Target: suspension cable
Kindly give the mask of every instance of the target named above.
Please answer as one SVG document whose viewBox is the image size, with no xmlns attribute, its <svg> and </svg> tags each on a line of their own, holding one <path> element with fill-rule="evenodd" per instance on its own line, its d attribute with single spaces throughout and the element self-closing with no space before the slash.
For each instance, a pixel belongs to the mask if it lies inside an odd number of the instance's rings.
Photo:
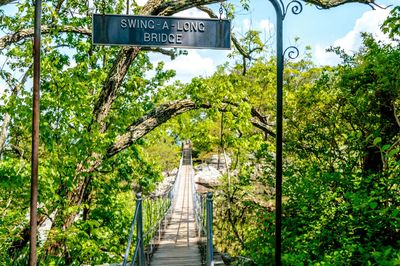
<svg viewBox="0 0 400 266">
<path fill-rule="evenodd" d="M 219 19 L 221 20 L 222 19 L 223 9 L 223 0 L 220 1 L 219 14 Z"/>
</svg>

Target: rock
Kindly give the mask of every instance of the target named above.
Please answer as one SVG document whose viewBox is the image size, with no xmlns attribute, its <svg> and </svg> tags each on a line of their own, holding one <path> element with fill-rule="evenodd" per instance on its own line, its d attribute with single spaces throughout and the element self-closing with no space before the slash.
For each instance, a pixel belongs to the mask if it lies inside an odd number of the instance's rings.
<svg viewBox="0 0 400 266">
<path fill-rule="evenodd" d="M 223 172 L 226 172 L 226 165 L 230 166 L 231 162 L 231 160 L 229 156 L 222 154 L 218 155 L 219 154 L 213 154 L 210 158 L 206 159 L 206 163 L 211 166 Z M 225 163 L 225 158 L 226 156 L 227 163 Z"/>
<path fill-rule="evenodd" d="M 172 187 L 174 184 L 176 178 L 177 172 L 178 174 L 178 169 L 173 169 L 172 171 L 168 173 L 164 173 L 164 179 L 160 182 L 158 183 L 156 188 L 155 191 L 151 193 L 151 196 L 156 197 L 161 196 L 168 192 Z"/>
<path fill-rule="evenodd" d="M 200 193 L 205 193 L 212 190 L 212 186 L 213 187 L 219 184 L 219 180 L 222 175 L 222 173 L 214 167 L 210 165 L 204 164 L 202 164 L 195 167 L 195 173 L 194 180 L 196 184 L 196 191 Z"/>
</svg>

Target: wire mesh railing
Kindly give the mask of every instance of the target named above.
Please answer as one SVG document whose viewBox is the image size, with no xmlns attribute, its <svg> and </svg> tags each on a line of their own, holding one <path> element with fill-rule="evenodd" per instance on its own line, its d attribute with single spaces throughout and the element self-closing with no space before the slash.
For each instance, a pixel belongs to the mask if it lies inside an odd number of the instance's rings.
<svg viewBox="0 0 400 266">
<path fill-rule="evenodd" d="M 196 224 L 198 232 L 199 241 L 204 245 L 205 249 L 206 265 L 209 266 L 214 265 L 214 259 L 213 236 L 213 226 L 212 228 L 213 220 L 213 196 L 211 192 L 208 192 L 207 195 L 198 193 L 195 193 L 195 214 Z"/>
<path fill-rule="evenodd" d="M 141 208 L 142 202 L 141 193 L 138 193 L 137 196 L 136 206 L 134 214 L 134 217 L 131 224 L 130 231 L 128 239 L 128 243 L 126 248 L 124 257 L 123 266 L 126 266 L 129 254 L 131 244 L 134 230 L 135 226 L 136 225 L 138 220 L 138 216 L 141 215 Z M 143 229 L 138 227 L 140 226 L 137 227 L 137 232 L 136 236 L 137 240 L 136 241 L 136 245 L 134 254 L 131 265 L 133 265 L 136 260 L 137 254 L 140 248 L 141 249 L 143 250 L 143 243 L 141 234 L 142 230 Z M 139 264 L 141 264 L 140 261 Z"/>
<path fill-rule="evenodd" d="M 150 260 L 150 256 L 153 252 L 155 244 L 159 243 L 161 239 L 161 233 L 166 227 L 174 201 L 180 179 L 180 170 L 183 163 L 183 155 L 181 158 L 178 172 L 177 172 L 174 184 L 167 192 L 162 195 L 153 197 L 142 197 L 141 193 L 136 193 L 136 206 L 133 219 L 131 223 L 126 250 L 124 255 L 123 266 L 128 265 L 129 256 L 132 252 L 132 241 L 135 240 L 135 246 L 132 258 L 130 262 L 130 265 L 134 266 L 137 260 L 138 265 L 143 266 Z"/>
<path fill-rule="evenodd" d="M 155 198 L 143 198 L 141 193 L 137 193 L 135 213 L 130 228 L 127 246 L 125 251 L 124 260 L 122 265 L 126 266 L 132 250 L 131 249 L 132 242 L 134 239 L 135 245 L 133 256 L 129 265 L 135 265 L 136 260 L 140 266 L 145 265 L 149 258 L 149 256 L 153 251 L 155 244 L 160 241 L 162 231 L 168 221 L 168 214 L 171 208 L 172 199 L 169 197 L 171 193 Z"/>
</svg>

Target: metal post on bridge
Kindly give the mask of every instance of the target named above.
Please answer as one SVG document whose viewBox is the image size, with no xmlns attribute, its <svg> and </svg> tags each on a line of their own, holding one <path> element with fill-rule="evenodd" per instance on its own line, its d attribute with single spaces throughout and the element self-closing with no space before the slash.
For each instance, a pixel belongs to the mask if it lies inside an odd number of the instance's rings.
<svg viewBox="0 0 400 266">
<path fill-rule="evenodd" d="M 213 204 L 212 193 L 208 191 L 207 196 L 206 204 L 207 206 L 206 220 L 207 228 L 207 262 L 206 266 L 213 266 L 214 264 L 213 251 L 213 232 L 212 228 L 213 220 Z"/>
<path fill-rule="evenodd" d="M 138 265 L 140 266 L 144 266 L 145 264 L 144 244 L 143 233 L 143 210 L 142 205 L 143 207 L 143 202 L 141 193 L 138 193 L 137 196 L 137 204 L 139 204 L 138 212 L 137 227 L 137 241 L 139 241 L 139 244 L 138 249 L 139 247 L 138 256 Z"/>
<path fill-rule="evenodd" d="M 140 231 L 139 228 L 139 224 L 142 228 L 142 195 L 140 192 L 136 194 L 136 202 L 135 213 L 133 216 L 133 218 L 129 232 L 128 243 L 125 250 L 124 261 L 122 262 L 122 266 L 126 266 L 129 256 L 129 252 L 131 245 L 133 234 L 134 229 L 136 224 L 136 228 L 137 232 L 136 237 L 136 242 L 135 253 L 133 256 L 132 260 L 131 265 L 134 265 L 136 258 L 136 250 L 139 246 L 140 249 L 140 242 L 143 234 L 143 227 Z M 140 238 L 139 237 L 139 233 L 141 233 Z M 140 220 L 140 225 L 139 222 L 139 218 Z"/>
<path fill-rule="evenodd" d="M 163 221 L 163 220 L 162 218 L 159 222 L 158 229 L 158 245 L 160 244 L 161 240 L 161 229 Z M 158 209 L 157 214 L 158 212 L 158 217 L 162 217 L 163 211 L 163 204 L 161 200 L 161 205 L 156 204 L 159 206 Z"/>
</svg>

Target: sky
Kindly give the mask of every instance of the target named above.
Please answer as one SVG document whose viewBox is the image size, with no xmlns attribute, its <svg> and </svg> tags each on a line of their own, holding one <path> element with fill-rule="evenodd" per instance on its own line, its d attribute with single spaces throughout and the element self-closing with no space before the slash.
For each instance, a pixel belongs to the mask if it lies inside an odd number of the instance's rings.
<svg viewBox="0 0 400 266">
<path fill-rule="evenodd" d="M 339 46 L 349 53 L 357 51 L 361 45 L 360 32 L 369 32 L 378 39 L 389 43 L 389 39 L 380 30 L 380 26 L 390 12 L 390 8 L 372 10 L 370 6 L 356 3 L 351 3 L 327 10 L 320 10 L 310 5 L 303 5 L 302 13 L 295 15 L 289 12 L 284 20 L 284 48 L 293 45 L 297 46 L 302 57 L 306 52 L 306 46 L 311 46 L 313 61 L 318 65 L 334 65 L 340 62 L 339 57 L 325 50 L 331 46 Z M 151 59 L 155 62 L 162 60 L 166 62 L 165 67 L 177 70 L 177 79 L 188 82 L 195 76 L 210 76 L 215 71 L 217 66 L 226 62 L 230 51 L 210 50 L 196 50 L 190 49 L 187 56 L 181 56 L 172 61 L 166 58 L 162 58 L 158 55 L 152 55 Z M 260 31 L 263 36 L 271 36 L 275 40 L 275 12 L 268 0 L 251 0 L 250 11 L 240 11 L 232 23 L 234 32 L 239 36 L 251 28 Z M 204 13 L 196 9 L 190 9 L 175 15 L 182 17 L 208 17 Z M 383 7 L 399 4 L 400 0 L 377 0 L 377 3 Z M 238 1 L 229 1 L 237 6 L 237 10 L 241 10 Z M 139 4 L 145 4 L 148 0 L 138 0 Z M 210 5 L 214 10 L 218 11 L 218 5 Z M 275 49 L 275 43 L 272 43 L 271 49 Z"/>
<path fill-rule="evenodd" d="M 325 52 L 331 46 L 339 46 L 349 53 L 359 50 L 361 43 L 360 32 L 370 32 L 378 39 L 389 42 L 387 36 L 380 32 L 379 27 L 390 12 L 390 8 L 372 10 L 370 6 L 356 3 L 351 3 L 327 10 L 320 10 L 313 6 L 303 4 L 303 12 L 297 15 L 288 12 L 284 22 L 284 48 L 294 44 L 298 48 L 302 57 L 306 52 L 305 46 L 310 46 L 312 50 L 313 61 L 318 65 L 335 65 L 341 61 L 335 54 Z M 197 76 L 211 76 L 218 66 L 229 60 L 226 56 L 232 51 L 203 49 L 199 50 L 189 49 L 186 56 L 180 56 L 176 59 L 171 61 L 168 57 L 158 54 L 151 54 L 150 58 L 155 64 L 160 61 L 165 61 L 165 68 L 175 69 L 177 74 L 176 79 L 186 82 Z M 266 37 L 270 37 L 271 49 L 275 49 L 275 12 L 270 2 L 266 0 L 250 0 L 250 11 L 244 11 L 241 7 L 238 0 L 224 1 L 234 4 L 238 13 L 232 24 L 232 31 L 239 37 L 250 29 L 258 30 Z M 190 17 L 207 18 L 206 14 L 196 9 L 191 9 L 175 14 L 180 17 Z M 382 7 L 399 4 L 400 0 L 375 0 Z M 13 9 L 16 5 L 9 5 L 4 8 L 6 12 Z M 219 4 L 209 5 L 213 10 L 218 11 Z M 144 5 L 148 0 L 137 0 L 138 5 Z"/>
</svg>

